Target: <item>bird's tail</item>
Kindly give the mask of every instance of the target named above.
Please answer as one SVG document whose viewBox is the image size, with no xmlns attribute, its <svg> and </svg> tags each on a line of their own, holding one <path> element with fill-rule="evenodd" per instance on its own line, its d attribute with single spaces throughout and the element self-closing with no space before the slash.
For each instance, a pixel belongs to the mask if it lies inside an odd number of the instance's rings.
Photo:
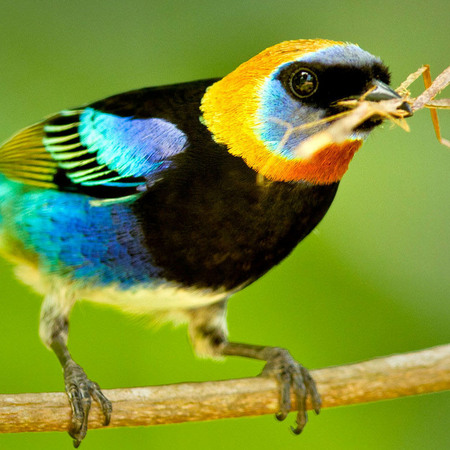
<svg viewBox="0 0 450 450">
<path fill-rule="evenodd" d="M 56 163 L 52 160 L 51 156 L 46 150 L 43 144 L 44 132 L 43 127 L 43 123 L 38 123 L 20 131 L 7 141 L 0 146 L 0 173 L 7 177 L 8 179 L 31 185 L 45 187 L 54 187 L 51 181 L 56 170 Z"/>
</svg>

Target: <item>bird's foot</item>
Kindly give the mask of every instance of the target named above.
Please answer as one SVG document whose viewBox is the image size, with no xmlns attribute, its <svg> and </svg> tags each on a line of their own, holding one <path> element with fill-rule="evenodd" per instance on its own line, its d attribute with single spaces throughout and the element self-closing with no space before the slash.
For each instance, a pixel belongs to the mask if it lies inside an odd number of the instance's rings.
<svg viewBox="0 0 450 450">
<path fill-rule="evenodd" d="M 307 397 L 309 397 L 316 414 L 320 414 L 321 400 L 314 381 L 307 369 L 293 359 L 287 350 L 279 348 L 267 348 L 268 353 L 267 358 L 267 363 L 260 376 L 266 376 L 275 377 L 280 385 L 280 411 L 276 414 L 276 418 L 281 421 L 286 418 L 291 409 L 291 402 L 290 391 L 292 387 L 297 403 L 297 412 L 296 427 L 290 427 L 295 434 L 300 434 L 307 422 L 307 414 L 306 405 Z"/>
<path fill-rule="evenodd" d="M 86 435 L 88 427 L 88 416 L 93 398 L 99 404 L 105 417 L 104 424 L 106 426 L 110 423 L 112 408 L 111 402 L 107 399 L 101 391 L 99 385 L 89 379 L 82 368 L 71 359 L 64 365 L 64 375 L 66 392 L 72 409 L 72 421 L 69 434 L 73 439 L 73 444 L 76 449 Z"/>
</svg>

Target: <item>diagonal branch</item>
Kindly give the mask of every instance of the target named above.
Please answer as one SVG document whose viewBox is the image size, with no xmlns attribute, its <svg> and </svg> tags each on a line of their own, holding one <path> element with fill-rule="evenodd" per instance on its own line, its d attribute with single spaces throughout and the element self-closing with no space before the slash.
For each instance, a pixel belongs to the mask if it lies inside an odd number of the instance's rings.
<svg viewBox="0 0 450 450">
<path fill-rule="evenodd" d="M 108 390 L 103 391 L 113 403 L 113 416 L 110 427 L 142 426 L 268 414 L 277 412 L 278 402 L 277 384 L 274 380 L 263 378 L 249 378 L 224 381 L 199 383 L 185 383 L 174 385 Z M 416 352 L 385 357 L 349 365 L 311 371 L 322 397 L 324 408 L 367 402 L 440 391 L 450 389 L 450 344 Z M 0 394 L 0 433 L 34 431 L 66 431 L 70 423 L 70 410 L 65 393 L 41 393 L 37 394 Z M 90 428 L 101 428 L 103 417 L 96 404 L 92 409 L 89 422 Z"/>
</svg>

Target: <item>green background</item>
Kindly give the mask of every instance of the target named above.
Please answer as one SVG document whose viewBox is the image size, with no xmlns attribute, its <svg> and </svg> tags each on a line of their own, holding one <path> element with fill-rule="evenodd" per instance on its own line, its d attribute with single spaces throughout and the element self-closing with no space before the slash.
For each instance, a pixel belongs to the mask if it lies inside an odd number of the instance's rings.
<svg viewBox="0 0 450 450">
<path fill-rule="evenodd" d="M 332 207 L 322 224 L 281 265 L 231 300 L 228 317 L 232 340 L 288 347 L 309 369 L 337 365 L 394 353 L 416 350 L 449 342 L 449 182 L 450 152 L 436 141 L 428 113 L 423 110 L 410 120 L 411 133 L 387 125 L 373 133 L 351 164 Z M 394 87 L 423 63 L 429 63 L 435 76 L 448 65 L 449 47 L 448 31 L 449 1 L 410 1 L 236 1 L 0 1 L 0 141 L 48 114 L 130 89 L 224 75 L 266 47 L 288 39 L 319 37 L 353 42 L 384 59 L 392 70 Z M 83 449 L 159 448 L 210 449 L 303 449 L 447 449 L 450 441 L 448 394 L 437 394 L 323 411 L 320 417 L 312 417 L 303 435 L 297 438 L 288 431 L 294 417 L 281 424 L 267 417 L 143 428 L 91 430 L 82 445 Z M 221 363 L 194 358 L 184 328 L 150 329 L 146 319 L 129 318 L 107 308 L 81 303 L 75 307 L 71 323 L 70 347 L 75 358 L 104 389 L 252 376 L 261 370 L 262 364 L 233 357 Z M 62 391 L 63 381 L 57 359 L 41 345 L 37 333 L 40 298 L 14 280 L 10 267 L 1 260 L 0 323 L 0 393 Z M 65 433 L 0 435 L 0 449 L 70 449 L 72 444 Z M 448 116 L 442 118 L 442 129 L 450 139 Z M 423 88 L 420 79 L 412 92 L 417 94 Z"/>
</svg>

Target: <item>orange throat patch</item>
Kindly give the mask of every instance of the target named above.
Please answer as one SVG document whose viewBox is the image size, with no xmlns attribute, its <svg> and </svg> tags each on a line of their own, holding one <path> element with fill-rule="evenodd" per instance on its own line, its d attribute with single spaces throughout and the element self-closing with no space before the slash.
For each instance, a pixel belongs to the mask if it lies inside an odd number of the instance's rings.
<svg viewBox="0 0 450 450">
<path fill-rule="evenodd" d="M 356 152 L 361 147 L 363 140 L 347 140 L 341 143 L 328 146 L 316 151 L 312 156 L 307 159 L 289 159 L 280 155 L 275 154 L 267 150 L 259 153 L 259 158 L 255 153 L 251 160 L 242 155 L 247 164 L 255 170 L 263 175 L 267 178 L 274 181 L 307 181 L 316 184 L 330 184 L 339 181 L 343 176 L 347 170 L 350 162 Z"/>
</svg>

